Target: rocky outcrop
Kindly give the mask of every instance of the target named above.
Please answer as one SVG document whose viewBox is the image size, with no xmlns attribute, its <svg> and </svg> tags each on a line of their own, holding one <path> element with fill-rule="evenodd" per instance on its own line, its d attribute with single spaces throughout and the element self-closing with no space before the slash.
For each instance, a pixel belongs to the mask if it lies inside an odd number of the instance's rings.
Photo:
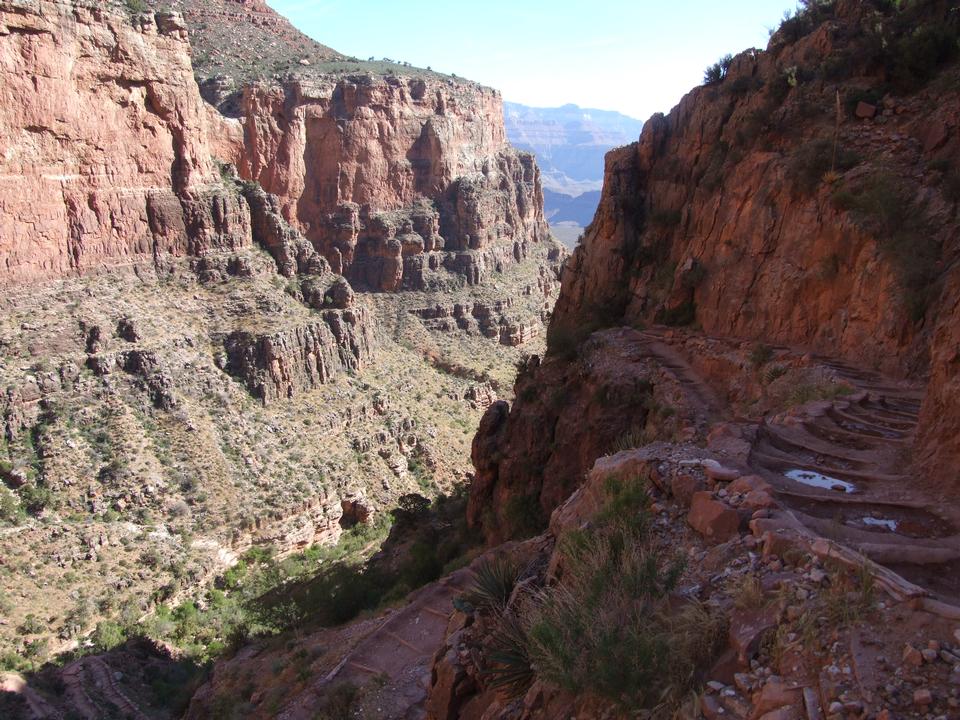
<svg viewBox="0 0 960 720">
<path fill-rule="evenodd" d="M 5 282 L 43 280 L 113 265 L 154 260 L 165 255 L 201 254 L 216 249 L 231 249 L 250 244 L 250 227 L 240 199 L 222 186 L 209 154 L 204 108 L 192 73 L 186 28 L 179 13 L 162 12 L 131 17 L 96 2 L 47 0 L 35 4 L 10 0 L 0 4 L 0 33 L 5 38 L 0 53 L 0 133 L 5 139 L 0 168 L 0 274 Z"/>
<path fill-rule="evenodd" d="M 514 316 L 509 312 L 513 302 L 513 298 L 505 298 L 489 305 L 481 301 L 460 303 L 455 303 L 449 306 L 437 305 L 430 308 L 423 308 L 410 311 L 426 322 L 426 326 L 434 330 L 448 332 L 459 329 L 469 334 L 477 333 L 508 346 L 522 345 L 539 336 L 544 318 L 526 319 Z"/>
<path fill-rule="evenodd" d="M 656 320 L 672 324 L 698 323 L 706 332 L 809 347 L 899 374 L 924 370 L 930 329 L 944 309 L 939 295 L 948 259 L 956 252 L 955 200 L 943 195 L 939 161 L 957 153 L 958 99 L 953 89 L 887 95 L 869 120 L 855 114 L 856 99 L 897 86 L 897 80 L 877 67 L 877 41 L 896 48 L 882 58 L 899 78 L 906 37 L 918 27 L 929 29 L 947 20 L 943 6 L 886 16 L 869 3 L 841 2 L 809 14 L 773 37 L 766 52 L 744 52 L 733 60 L 723 81 L 693 89 L 668 115 L 653 115 L 638 142 L 608 154 L 603 196 L 595 219 L 567 266 L 555 317 L 556 330 L 576 331 L 591 325 Z M 890 202 L 903 211 L 887 215 L 880 208 Z M 945 67 L 944 77 L 955 77 L 956 66 Z M 946 130 L 930 140 L 932 126 Z"/>
<path fill-rule="evenodd" d="M 918 459 L 951 485 L 958 459 L 956 385 L 958 331 L 955 316 L 958 239 L 955 156 L 960 146 L 960 96 L 956 91 L 956 20 L 941 3 L 894 12 L 869 3 L 840 2 L 807 10 L 773 36 L 767 50 L 741 53 L 716 81 L 694 89 L 667 115 L 652 116 L 638 143 L 608 153 L 602 200 L 592 224 L 563 270 L 560 296 L 549 328 L 547 361 L 518 378 L 518 400 L 508 414 L 502 405 L 490 410 L 475 442 L 473 459 L 477 470 L 471 521 L 484 525 L 483 513 L 523 499 L 526 488 L 547 511 L 577 484 L 588 460 L 571 458 L 540 474 L 553 453 L 596 452 L 598 439 L 590 423 L 581 422 L 561 437 L 553 430 L 556 415 L 522 396 L 596 369 L 589 347 L 576 348 L 599 328 L 627 325 L 697 325 L 708 335 L 804 348 L 897 376 L 919 379 L 932 370 L 919 434 Z M 922 71 L 905 61 L 918 37 L 942 34 L 947 37 L 942 55 L 928 54 Z M 567 417 L 581 419 L 605 405 L 604 398 L 583 398 L 584 405 Z M 691 361 L 722 374 L 724 361 L 709 354 Z M 871 112 L 856 111 L 863 97 L 872 97 Z M 657 361 L 668 368 L 674 361 L 662 356 Z M 621 356 L 621 369 L 633 367 Z M 521 467 L 528 457 L 534 470 Z"/>
<path fill-rule="evenodd" d="M 517 379 L 513 408 L 503 401 L 494 402 L 486 411 L 473 442 L 472 459 L 476 471 L 467 512 L 469 522 L 476 527 L 482 526 L 489 542 L 494 543 L 543 522 L 550 512 L 580 484 L 584 473 L 598 457 L 610 450 L 624 433 L 645 425 L 652 394 L 655 369 L 622 332 L 613 331 L 599 335 L 584 347 L 582 358 L 574 364 L 551 358 L 541 365 L 539 358 L 533 358 Z"/>
<path fill-rule="evenodd" d="M 287 398 L 326 382 L 343 370 L 360 370 L 370 361 L 374 346 L 373 324 L 368 308 L 360 306 L 341 310 L 326 310 L 321 313 L 321 319 L 289 329 L 270 332 L 235 331 L 224 339 L 226 355 L 225 370 L 244 382 L 251 394 L 265 404 L 283 398 Z"/>
<path fill-rule="evenodd" d="M 243 143 L 234 146 L 232 157 L 242 176 L 258 181 L 268 192 L 278 195 L 282 217 L 302 231 L 332 265 L 359 288 L 386 291 L 436 287 L 443 284 L 443 270 L 476 285 L 490 273 L 527 256 L 526 244 L 546 239 L 539 172 L 531 154 L 514 152 L 505 141 L 500 96 L 494 91 L 461 81 L 429 75 L 404 77 L 367 75 L 302 77 L 282 83 L 257 83 L 245 87 L 242 103 Z"/>
</svg>

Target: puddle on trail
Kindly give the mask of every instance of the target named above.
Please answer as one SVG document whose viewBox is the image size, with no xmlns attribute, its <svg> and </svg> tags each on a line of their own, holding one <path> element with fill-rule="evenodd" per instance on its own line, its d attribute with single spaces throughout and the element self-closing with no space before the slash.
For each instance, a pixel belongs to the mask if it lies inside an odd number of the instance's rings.
<svg viewBox="0 0 960 720">
<path fill-rule="evenodd" d="M 830 489 L 847 493 L 853 493 L 856 489 L 855 485 L 849 482 L 835 478 L 812 471 L 797 469 L 793 469 L 783 473 L 786 477 L 800 483 L 813 487 L 825 489 Z"/>
<path fill-rule="evenodd" d="M 866 516 L 861 519 L 861 521 L 865 526 L 872 527 L 883 528 L 891 532 L 897 532 L 898 521 L 892 519 L 888 519 Z"/>
</svg>

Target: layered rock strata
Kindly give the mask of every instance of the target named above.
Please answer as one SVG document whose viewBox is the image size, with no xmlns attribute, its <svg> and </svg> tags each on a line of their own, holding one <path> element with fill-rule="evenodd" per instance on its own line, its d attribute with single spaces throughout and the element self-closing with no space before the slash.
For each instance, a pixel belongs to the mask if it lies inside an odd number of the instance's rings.
<svg viewBox="0 0 960 720">
<path fill-rule="evenodd" d="M 287 330 L 261 333 L 237 331 L 227 336 L 224 342 L 226 357 L 225 369 L 243 381 L 252 395 L 265 403 L 292 396 L 326 382 L 342 370 L 359 370 L 370 361 L 373 355 L 374 341 L 369 310 L 363 307 L 354 307 L 342 310 L 329 310 L 322 312 L 320 320 Z"/>
<path fill-rule="evenodd" d="M 223 188 L 208 149 L 206 114 L 192 72 L 186 27 L 179 13 L 143 14 L 131 19 L 96 2 L 9 2 L 0 3 L 0 32 L 5 37 L 0 54 L 0 134 L 4 139 L 0 168 L 0 277 L 7 283 L 51 279 L 107 266 L 242 247 L 251 243 L 250 224 L 239 197 Z"/>
</svg>

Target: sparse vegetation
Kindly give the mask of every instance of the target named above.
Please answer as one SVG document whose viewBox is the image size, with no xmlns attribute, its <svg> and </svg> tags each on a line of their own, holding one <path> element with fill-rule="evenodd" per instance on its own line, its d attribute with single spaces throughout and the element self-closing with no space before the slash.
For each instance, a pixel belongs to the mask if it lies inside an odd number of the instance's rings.
<svg viewBox="0 0 960 720">
<path fill-rule="evenodd" d="M 684 570 L 681 558 L 666 556 L 652 545 L 645 484 L 640 480 L 606 485 L 607 503 L 589 532 L 574 532 L 563 538 L 564 582 L 527 596 L 522 605 L 503 614 L 489 653 L 491 676 L 502 686 L 519 695 L 535 675 L 574 693 L 590 692 L 631 710 L 677 703 L 698 683 L 699 671 L 713 656 L 722 637 L 722 623 L 704 607 L 694 602 L 676 611 L 668 610 L 666 598 Z"/>
<path fill-rule="evenodd" d="M 928 232 L 922 209 L 910 195 L 904 182 L 891 172 L 879 169 L 854 186 L 843 186 L 834 193 L 833 201 L 837 208 L 851 213 L 855 221 L 875 236 L 881 249 L 894 266 L 904 292 L 904 302 L 912 318 L 917 322 L 923 318 L 930 300 L 937 290 L 937 263 L 940 257 L 940 239 L 936 233 Z"/>
<path fill-rule="evenodd" d="M 133 15 L 140 14 L 147 12 L 150 9 L 145 0 L 124 0 L 125 7 L 129 13 Z"/>
<path fill-rule="evenodd" d="M 463 599 L 479 610 L 493 611 L 500 612 L 504 610 L 518 579 L 519 571 L 515 564 L 507 560 L 498 558 L 482 562 L 476 569 L 474 583 L 468 592 L 464 594 Z"/>
<path fill-rule="evenodd" d="M 706 68 L 703 80 L 705 85 L 710 85 L 717 84 L 723 81 L 727 74 L 731 65 L 733 59 L 733 55 L 727 54 L 711 65 Z"/>
<path fill-rule="evenodd" d="M 749 355 L 749 359 L 754 368 L 760 368 L 771 360 L 774 356 L 774 352 L 772 348 L 764 343 L 756 343 L 751 350 Z"/>
<path fill-rule="evenodd" d="M 792 180 L 794 191 L 804 195 L 811 195 L 819 188 L 828 172 L 842 172 L 850 169 L 860 162 L 859 158 L 856 154 L 839 148 L 837 152 L 834 166 L 834 144 L 832 140 L 826 139 L 818 139 L 803 144 L 794 154 L 790 162 L 790 176 Z"/>
<path fill-rule="evenodd" d="M 832 400 L 852 394 L 854 390 L 851 386 L 844 383 L 827 383 L 804 383 L 797 386 L 793 389 L 787 398 L 786 405 L 790 407 L 800 405 L 817 400 Z"/>
<path fill-rule="evenodd" d="M 516 538 L 522 538 L 534 536 L 543 530 L 546 526 L 548 518 L 544 514 L 537 496 L 531 495 L 514 495 L 507 502 L 504 513 L 504 519 L 510 536 Z"/>
</svg>

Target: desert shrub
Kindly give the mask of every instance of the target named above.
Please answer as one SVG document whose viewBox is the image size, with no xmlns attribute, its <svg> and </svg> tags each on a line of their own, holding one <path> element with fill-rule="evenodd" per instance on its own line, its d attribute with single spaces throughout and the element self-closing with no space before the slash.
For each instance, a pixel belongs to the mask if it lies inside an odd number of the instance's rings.
<svg viewBox="0 0 960 720">
<path fill-rule="evenodd" d="M 815 30 L 821 22 L 832 14 L 832 0 L 801 0 L 795 11 L 785 11 L 782 22 L 776 32 L 786 43 L 794 43 L 801 39 Z"/>
<path fill-rule="evenodd" d="M 360 697 L 360 690 L 350 682 L 338 684 L 324 694 L 320 709 L 315 716 L 316 720 L 339 720 L 352 716 L 352 708 Z"/>
<path fill-rule="evenodd" d="M 148 11 L 149 7 L 145 1 L 146 0 L 124 0 L 125 6 L 127 10 L 130 14 L 140 14 Z"/>
<path fill-rule="evenodd" d="M 47 630 L 47 623 L 30 612 L 25 618 L 23 622 L 18 629 L 21 634 L 39 634 Z"/>
<path fill-rule="evenodd" d="M 516 676 L 520 692 L 533 674 L 574 693 L 591 692 L 624 708 L 647 709 L 682 698 L 700 679 L 700 671 L 710 662 L 722 640 L 722 624 L 704 607 L 694 602 L 677 611 L 671 611 L 667 597 L 678 581 L 684 566 L 681 556 L 668 557 L 654 547 L 649 536 L 650 521 L 646 508 L 648 501 L 644 483 L 639 479 L 605 486 L 606 503 L 589 530 L 570 533 L 561 542 L 564 564 L 563 582 L 532 595 L 515 621 L 507 615 L 498 651 L 489 654 L 495 665 L 491 672 L 505 680 Z"/>
<path fill-rule="evenodd" d="M 733 59 L 733 55 L 727 54 L 705 69 L 703 83 L 709 85 L 720 83 L 726 76 Z"/>
<path fill-rule="evenodd" d="M 754 368 L 758 368 L 764 365 L 773 358 L 774 352 L 771 347 L 763 343 L 756 343 L 751 350 L 749 355 L 749 359 Z"/>
<path fill-rule="evenodd" d="M 659 314 L 659 321 L 665 325 L 674 326 L 687 326 L 693 324 L 696 318 L 696 304 L 693 299 L 689 299 L 678 306 L 674 308 L 664 308 Z"/>
<path fill-rule="evenodd" d="M 505 505 L 504 516 L 505 523 L 511 537 L 518 538 L 531 537 L 541 532 L 546 526 L 548 519 L 544 514 L 537 496 L 531 495 L 515 495 L 510 498 Z"/>
<path fill-rule="evenodd" d="M 747 76 L 742 76 L 735 79 L 730 85 L 728 90 L 731 94 L 739 97 L 746 94 L 751 91 L 759 89 L 763 83 L 759 77 Z"/>
<path fill-rule="evenodd" d="M 100 651 L 107 651 L 125 642 L 126 638 L 125 629 L 115 622 L 106 620 L 98 623 L 94 631 L 92 638 L 93 644 L 96 649 Z"/>
<path fill-rule="evenodd" d="M 940 241 L 935 233 L 928 232 L 922 211 L 904 182 L 891 172 L 876 171 L 855 187 L 840 187 L 833 198 L 836 208 L 850 212 L 856 222 L 876 237 L 881 250 L 893 265 L 904 293 L 903 300 L 912 319 L 918 321 L 924 317 L 928 305 L 936 291 L 937 266 L 940 256 Z"/>
<path fill-rule="evenodd" d="M 765 383 L 769 384 L 773 382 L 786 374 L 788 370 L 785 366 L 779 365 L 773 365 L 766 370 L 763 377 Z"/>
<path fill-rule="evenodd" d="M 19 502 L 14 494 L 4 487 L 0 487 L 0 522 L 6 522 L 12 524 L 18 524 L 23 518 L 23 510 Z"/>
<path fill-rule="evenodd" d="M 823 181 L 826 174 L 831 171 L 834 160 L 833 151 L 833 140 L 819 139 L 804 143 L 795 153 L 790 161 L 789 172 L 795 192 L 805 195 L 810 195 L 814 193 Z M 854 153 L 838 148 L 836 156 L 836 171 L 848 170 L 858 164 L 859 159 Z"/>
<path fill-rule="evenodd" d="M 649 438 L 645 424 L 637 424 L 632 427 L 617 437 L 615 441 L 611 444 L 610 453 L 616 453 L 641 447 L 652 441 Z"/>
<path fill-rule="evenodd" d="M 430 500 L 419 493 L 409 493 L 398 498 L 398 506 L 390 512 L 395 520 L 398 524 L 413 524 L 424 516 L 429 511 L 430 505 Z"/>
<path fill-rule="evenodd" d="M 819 67 L 819 73 L 825 80 L 833 82 L 838 82 L 849 78 L 852 71 L 853 66 L 851 57 L 844 52 L 833 52 L 825 58 L 821 63 Z"/>
<path fill-rule="evenodd" d="M 786 406 L 791 407 L 818 400 L 831 400 L 846 396 L 855 392 L 854 388 L 844 383 L 804 383 L 795 387 L 787 397 Z"/>
<path fill-rule="evenodd" d="M 502 611 L 505 607 L 516 584 L 519 574 L 519 570 L 515 564 L 507 560 L 498 558 L 484 561 L 478 565 L 474 573 L 474 581 L 469 590 L 463 595 L 463 599 L 479 610 L 496 611 Z"/>
<path fill-rule="evenodd" d="M 941 65 L 957 56 L 958 50 L 958 33 L 956 27 L 949 24 L 928 24 L 915 29 L 897 42 L 892 52 L 890 75 L 893 83 L 897 89 L 907 92 L 916 90 L 931 79 Z"/>
</svg>

